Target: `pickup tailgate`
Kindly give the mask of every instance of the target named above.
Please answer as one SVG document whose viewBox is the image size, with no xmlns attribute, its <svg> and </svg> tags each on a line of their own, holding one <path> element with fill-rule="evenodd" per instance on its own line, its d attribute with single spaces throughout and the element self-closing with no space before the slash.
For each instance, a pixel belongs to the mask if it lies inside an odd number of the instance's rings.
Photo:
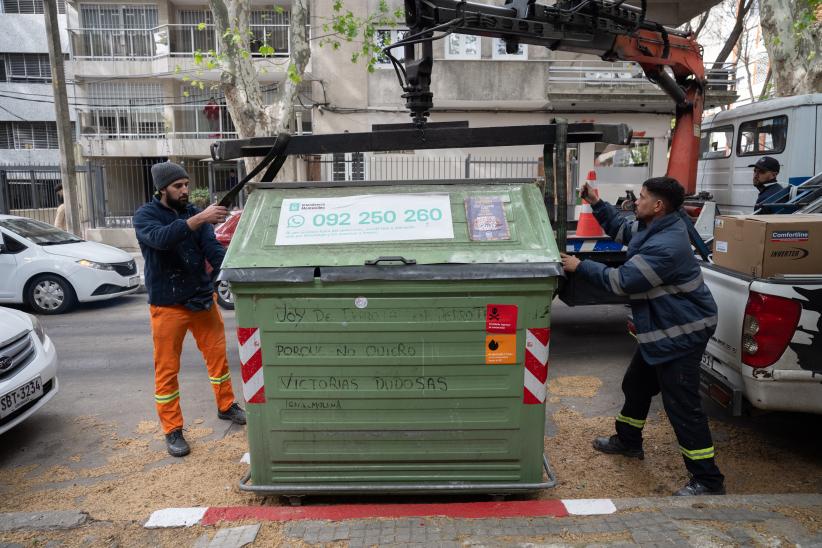
<svg viewBox="0 0 822 548">
<path fill-rule="evenodd" d="M 703 373 L 722 379 L 735 397 L 741 393 L 754 407 L 762 409 L 822 413 L 822 289 L 822 276 L 796 278 L 758 279 L 705 263 L 702 268 L 704 278 L 717 303 L 719 317 L 716 331 L 709 343 L 702 363 Z M 778 357 L 774 363 L 765 367 L 752 367 L 743 363 L 742 343 L 746 306 L 752 292 L 789 299 L 797 303 L 801 309 L 798 324 L 784 347 L 777 348 Z M 738 403 L 733 411 L 740 411 Z"/>
</svg>

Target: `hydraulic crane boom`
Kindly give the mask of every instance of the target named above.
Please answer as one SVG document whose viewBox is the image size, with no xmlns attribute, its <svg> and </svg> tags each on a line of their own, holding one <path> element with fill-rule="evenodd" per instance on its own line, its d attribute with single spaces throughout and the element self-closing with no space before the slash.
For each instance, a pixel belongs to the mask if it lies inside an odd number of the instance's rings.
<svg viewBox="0 0 822 548">
<path fill-rule="evenodd" d="M 625 4 L 625 0 L 561 0 L 553 5 L 541 5 L 532 0 L 509 0 L 503 7 L 453 0 L 405 0 L 406 22 L 409 28 L 408 36 L 384 49 L 391 60 L 404 91 L 403 95 L 415 126 L 424 128 L 433 105 L 433 94 L 430 89 L 433 60 L 432 41 L 453 33 L 484 36 L 504 39 L 508 53 L 516 52 L 520 43 L 542 46 L 554 50 L 598 55 L 606 61 L 633 61 L 641 66 L 647 77 L 672 97 L 676 106 L 676 118 L 667 173 L 682 183 L 688 195 L 695 192 L 700 123 L 703 107 L 704 73 L 701 48 L 691 35 L 645 20 L 646 0 L 640 8 Z M 404 47 L 404 60 L 399 62 L 389 50 Z"/>
</svg>

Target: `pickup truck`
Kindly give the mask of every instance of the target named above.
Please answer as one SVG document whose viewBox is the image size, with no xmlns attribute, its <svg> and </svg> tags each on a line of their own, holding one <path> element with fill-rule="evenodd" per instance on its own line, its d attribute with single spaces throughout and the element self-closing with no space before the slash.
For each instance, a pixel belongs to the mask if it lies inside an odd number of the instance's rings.
<svg viewBox="0 0 822 548">
<path fill-rule="evenodd" d="M 708 344 L 701 363 L 703 395 L 725 407 L 734 415 L 740 415 L 747 406 L 763 410 L 792 411 L 822 414 L 822 276 L 788 276 L 772 278 L 756 278 L 707 263 L 701 263 L 703 276 L 717 303 L 719 314 L 717 329 Z"/>
</svg>

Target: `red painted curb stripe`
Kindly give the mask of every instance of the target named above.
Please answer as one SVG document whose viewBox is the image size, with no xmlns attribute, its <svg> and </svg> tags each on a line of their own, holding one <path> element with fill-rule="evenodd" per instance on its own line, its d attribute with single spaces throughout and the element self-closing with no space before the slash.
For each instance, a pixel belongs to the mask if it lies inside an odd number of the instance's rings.
<svg viewBox="0 0 822 548">
<path fill-rule="evenodd" d="M 454 518 L 492 518 L 549 516 L 556 517 L 565 517 L 569 514 L 561 500 L 484 502 L 433 504 L 373 504 L 303 507 L 274 507 L 258 506 L 236 507 L 209 507 L 200 522 L 201 525 L 212 525 L 222 521 L 256 520 L 261 521 L 330 520 L 335 521 L 371 518 L 390 518 L 438 516 Z"/>
</svg>

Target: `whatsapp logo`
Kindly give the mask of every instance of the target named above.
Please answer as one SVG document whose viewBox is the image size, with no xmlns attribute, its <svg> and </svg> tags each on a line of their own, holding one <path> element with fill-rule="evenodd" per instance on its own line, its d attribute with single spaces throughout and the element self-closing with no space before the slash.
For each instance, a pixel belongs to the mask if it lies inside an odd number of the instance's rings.
<svg viewBox="0 0 822 548">
<path fill-rule="evenodd" d="M 305 223 L 305 218 L 301 215 L 294 215 L 290 217 L 289 216 L 287 226 L 290 228 L 297 228 L 302 227 Z"/>
</svg>

